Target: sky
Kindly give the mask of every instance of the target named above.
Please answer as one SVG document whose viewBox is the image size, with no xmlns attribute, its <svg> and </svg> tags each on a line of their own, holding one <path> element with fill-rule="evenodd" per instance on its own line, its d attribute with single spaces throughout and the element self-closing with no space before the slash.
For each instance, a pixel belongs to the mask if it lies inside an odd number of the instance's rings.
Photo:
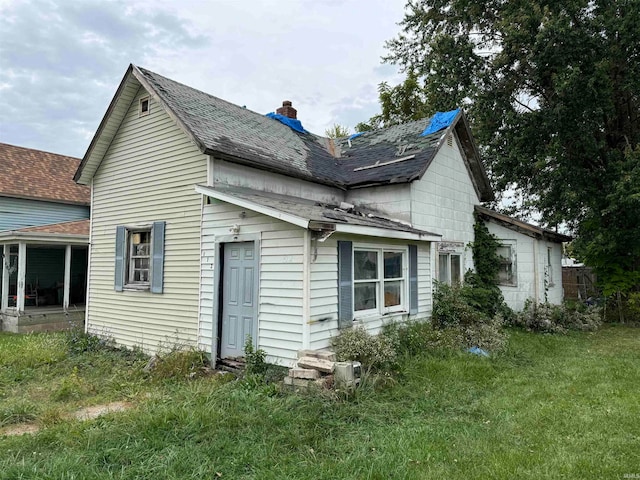
<svg viewBox="0 0 640 480">
<path fill-rule="evenodd" d="M 385 41 L 400 33 L 398 23 L 403 17 L 405 0 L 113 0 L 0 0 L 0 142 L 78 157 L 83 156 L 128 66 L 132 63 L 213 95 L 261 113 L 273 112 L 286 99 L 292 102 L 305 129 L 321 135 L 335 123 L 352 128 L 379 111 L 377 85 L 384 80 L 393 86 L 402 80 L 397 67 L 380 63 Z"/>
</svg>

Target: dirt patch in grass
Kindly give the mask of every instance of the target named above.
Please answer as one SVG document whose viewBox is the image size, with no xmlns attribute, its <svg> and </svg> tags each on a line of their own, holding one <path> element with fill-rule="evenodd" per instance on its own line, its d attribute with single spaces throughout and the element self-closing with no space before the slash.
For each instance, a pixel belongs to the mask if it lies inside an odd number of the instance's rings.
<svg viewBox="0 0 640 480">
<path fill-rule="evenodd" d="M 110 413 L 125 411 L 133 407 L 133 404 L 129 402 L 113 402 L 105 404 L 96 405 L 80 409 L 65 417 L 71 419 L 75 419 L 81 421 L 91 420 Z M 42 427 L 34 423 L 24 423 L 10 426 L 0 430 L 0 436 L 12 436 L 37 433 Z"/>
</svg>

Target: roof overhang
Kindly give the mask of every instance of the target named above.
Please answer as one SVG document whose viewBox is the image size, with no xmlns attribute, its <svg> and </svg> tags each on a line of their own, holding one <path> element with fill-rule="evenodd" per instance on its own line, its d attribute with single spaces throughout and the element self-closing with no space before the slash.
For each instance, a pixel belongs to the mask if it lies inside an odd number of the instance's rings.
<svg viewBox="0 0 640 480">
<path fill-rule="evenodd" d="M 480 201 L 485 202 L 494 200 L 494 194 L 484 166 L 481 160 L 477 146 L 474 140 L 466 117 L 463 111 L 461 110 L 454 122 L 451 128 L 455 131 L 457 138 L 462 150 L 464 161 L 475 189 L 479 197 Z"/>
<path fill-rule="evenodd" d="M 284 211 L 243 198 L 239 198 L 231 193 L 218 190 L 210 186 L 195 185 L 195 191 L 214 199 L 235 205 L 309 230 L 339 233 L 395 239 L 430 242 L 441 240 L 441 235 L 425 232 L 411 232 L 370 226 L 356 225 L 325 221 L 320 222 Z"/>
<path fill-rule="evenodd" d="M 557 243 L 570 242 L 573 237 L 565 235 L 545 229 L 497 212 L 482 206 L 476 205 L 474 210 L 484 219 L 493 222 L 506 228 L 530 237 Z"/>
<path fill-rule="evenodd" d="M 0 232 L 0 244 L 17 243 L 39 244 L 64 245 L 88 245 L 89 241 L 89 235 L 65 234 L 55 233 L 33 232 L 6 231 L 4 232 Z"/>
</svg>

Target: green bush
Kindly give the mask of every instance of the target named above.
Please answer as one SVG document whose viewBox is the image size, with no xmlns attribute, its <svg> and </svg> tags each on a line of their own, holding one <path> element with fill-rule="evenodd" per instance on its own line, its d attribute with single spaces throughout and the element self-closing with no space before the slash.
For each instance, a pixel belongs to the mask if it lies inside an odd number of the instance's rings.
<svg viewBox="0 0 640 480">
<path fill-rule="evenodd" d="M 466 348 L 475 346 L 490 350 L 500 350 L 504 345 L 507 337 L 503 331 L 504 318 L 499 314 L 490 316 L 475 306 L 472 300 L 479 289 L 470 285 L 457 285 L 451 286 L 436 281 L 432 316 L 433 328 L 444 330 L 451 329 L 455 331 L 451 334 L 459 346 Z"/>
<path fill-rule="evenodd" d="M 261 349 L 255 349 L 253 345 L 253 340 L 251 336 L 247 336 L 244 346 L 245 369 L 245 373 L 249 375 L 255 374 L 258 375 L 263 375 L 267 372 L 268 365 L 266 362 L 266 352 Z"/>
<path fill-rule="evenodd" d="M 81 354 L 87 352 L 96 352 L 103 349 L 115 349 L 115 343 L 112 339 L 85 332 L 84 327 L 75 327 L 66 332 L 66 340 L 69 353 L 73 355 Z"/>
<path fill-rule="evenodd" d="M 392 339 L 384 335 L 371 336 L 366 330 L 363 325 L 358 325 L 350 329 L 342 330 L 339 335 L 332 338 L 332 345 L 339 361 L 357 361 L 361 362 L 365 369 L 380 369 L 386 366 L 393 364 L 397 356 Z"/>
<path fill-rule="evenodd" d="M 210 362 L 207 354 L 203 351 L 192 348 L 180 348 L 176 347 L 166 353 L 156 354 L 149 362 L 146 369 L 150 373 L 152 378 L 156 380 L 177 379 L 191 379 L 202 376 L 209 371 Z"/>
<path fill-rule="evenodd" d="M 522 311 L 516 314 L 511 321 L 512 325 L 534 331 L 548 333 L 564 333 L 568 330 L 592 331 L 597 329 L 602 323 L 602 308 L 595 306 L 589 306 L 581 304 L 572 304 L 553 305 L 548 303 L 536 304 L 528 299 Z"/>
</svg>

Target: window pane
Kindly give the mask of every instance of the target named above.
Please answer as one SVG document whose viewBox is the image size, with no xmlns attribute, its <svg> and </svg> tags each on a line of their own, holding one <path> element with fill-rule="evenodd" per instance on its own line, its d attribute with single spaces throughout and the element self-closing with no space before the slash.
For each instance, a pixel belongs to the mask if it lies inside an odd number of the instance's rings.
<svg viewBox="0 0 640 480">
<path fill-rule="evenodd" d="M 401 304 L 402 281 L 388 281 L 384 283 L 384 299 L 385 307 L 397 306 Z"/>
<path fill-rule="evenodd" d="M 378 277 L 377 252 L 373 251 L 354 251 L 354 280 L 366 280 L 377 279 Z"/>
<path fill-rule="evenodd" d="M 368 310 L 377 308 L 376 294 L 377 282 L 368 282 L 362 283 L 354 284 L 354 311 Z"/>
<path fill-rule="evenodd" d="M 134 269 L 149 269 L 150 262 L 149 258 L 135 258 L 133 259 L 134 263 Z"/>
<path fill-rule="evenodd" d="M 444 254 L 439 254 L 439 272 L 438 281 L 448 283 L 449 281 L 449 268 L 448 255 Z"/>
<path fill-rule="evenodd" d="M 134 282 L 148 282 L 149 280 L 149 270 L 136 270 L 138 269 L 134 270 Z"/>
<path fill-rule="evenodd" d="M 461 255 L 451 255 L 451 280 L 452 284 L 456 283 L 460 283 L 461 267 Z"/>
<path fill-rule="evenodd" d="M 502 245 L 504 246 L 499 246 L 496 250 L 497 255 L 501 257 L 503 259 L 510 260 L 511 258 L 511 247 L 506 245 Z"/>
<path fill-rule="evenodd" d="M 504 284 L 509 284 L 513 282 L 512 273 L 512 265 L 509 261 L 509 263 L 505 263 L 501 264 L 499 269 L 498 276 L 499 283 Z"/>
<path fill-rule="evenodd" d="M 384 252 L 384 278 L 402 278 L 403 274 L 402 271 L 402 252 Z"/>
</svg>

